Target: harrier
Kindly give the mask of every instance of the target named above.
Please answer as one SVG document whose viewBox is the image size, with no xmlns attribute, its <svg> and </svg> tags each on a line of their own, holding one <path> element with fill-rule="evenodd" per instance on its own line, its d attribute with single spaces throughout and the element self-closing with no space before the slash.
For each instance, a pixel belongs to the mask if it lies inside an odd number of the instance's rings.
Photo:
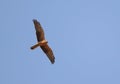
<svg viewBox="0 0 120 84">
<path fill-rule="evenodd" d="M 49 47 L 48 42 L 49 41 L 45 40 L 44 31 L 41 25 L 37 20 L 33 19 L 34 26 L 36 31 L 36 35 L 38 43 L 32 46 L 31 48 L 32 50 L 38 47 L 39 45 L 40 47 L 47 56 L 51 62 L 53 64 L 55 61 L 55 59 L 52 49 Z"/>
</svg>

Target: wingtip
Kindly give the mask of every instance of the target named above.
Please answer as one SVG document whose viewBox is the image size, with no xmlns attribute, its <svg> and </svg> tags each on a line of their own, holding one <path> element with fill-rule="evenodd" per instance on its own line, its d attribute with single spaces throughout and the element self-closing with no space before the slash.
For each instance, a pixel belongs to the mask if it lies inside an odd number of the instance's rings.
<svg viewBox="0 0 120 84">
<path fill-rule="evenodd" d="M 51 62 L 51 64 L 54 64 L 56 62 Z"/>
<path fill-rule="evenodd" d="M 37 22 L 37 19 L 34 19 L 31 21 L 36 22 Z"/>
<path fill-rule="evenodd" d="M 54 64 L 55 62 L 55 57 L 54 59 L 49 61 L 51 61 L 51 64 Z"/>
</svg>

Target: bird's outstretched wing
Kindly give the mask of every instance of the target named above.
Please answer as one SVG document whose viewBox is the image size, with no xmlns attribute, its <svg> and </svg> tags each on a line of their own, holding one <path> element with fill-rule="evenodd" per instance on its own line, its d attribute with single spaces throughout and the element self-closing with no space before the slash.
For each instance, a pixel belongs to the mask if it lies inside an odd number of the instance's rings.
<svg viewBox="0 0 120 84">
<path fill-rule="evenodd" d="M 52 50 L 49 46 L 48 44 L 43 45 L 45 46 L 41 46 L 41 48 L 43 51 L 47 56 L 53 65 L 54 61 L 55 63 L 55 58 Z"/>
<path fill-rule="evenodd" d="M 43 51 L 47 56 L 53 65 L 54 61 L 55 63 L 55 58 L 52 50 L 47 43 L 49 43 L 45 40 L 44 31 L 42 27 L 38 21 L 34 19 L 33 22 L 36 30 L 36 34 L 38 42 L 38 43 L 31 47 L 31 49 L 33 49 L 37 47 L 38 46 L 40 46 Z"/>
<path fill-rule="evenodd" d="M 33 22 L 35 27 L 37 39 L 39 41 L 37 42 L 45 40 L 44 31 L 41 25 L 38 21 L 34 19 Z"/>
</svg>

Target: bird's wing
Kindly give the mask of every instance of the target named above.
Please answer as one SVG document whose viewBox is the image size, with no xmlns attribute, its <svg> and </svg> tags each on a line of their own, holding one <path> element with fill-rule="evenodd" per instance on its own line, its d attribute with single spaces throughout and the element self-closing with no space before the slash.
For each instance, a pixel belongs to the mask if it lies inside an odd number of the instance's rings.
<svg viewBox="0 0 120 84">
<path fill-rule="evenodd" d="M 41 41 L 45 40 L 44 31 L 42 27 L 38 21 L 34 19 L 33 22 L 36 30 L 36 34 L 38 42 Z"/>
<path fill-rule="evenodd" d="M 43 51 L 47 56 L 53 65 L 54 61 L 55 63 L 55 58 L 52 50 L 49 46 L 48 44 L 43 45 L 45 46 L 40 46 Z"/>
</svg>

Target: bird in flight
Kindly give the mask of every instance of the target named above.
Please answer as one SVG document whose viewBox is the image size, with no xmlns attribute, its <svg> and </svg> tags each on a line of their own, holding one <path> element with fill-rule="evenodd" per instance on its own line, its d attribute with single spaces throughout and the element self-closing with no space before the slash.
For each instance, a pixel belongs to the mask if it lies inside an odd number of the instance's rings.
<svg viewBox="0 0 120 84">
<path fill-rule="evenodd" d="M 49 41 L 45 40 L 44 31 L 40 23 L 35 19 L 33 19 L 34 26 L 36 31 L 36 35 L 38 43 L 32 46 L 31 48 L 32 50 L 38 47 L 39 45 L 40 47 L 47 56 L 53 65 L 55 61 L 55 59 L 52 49 L 49 47 L 48 42 Z"/>
</svg>

